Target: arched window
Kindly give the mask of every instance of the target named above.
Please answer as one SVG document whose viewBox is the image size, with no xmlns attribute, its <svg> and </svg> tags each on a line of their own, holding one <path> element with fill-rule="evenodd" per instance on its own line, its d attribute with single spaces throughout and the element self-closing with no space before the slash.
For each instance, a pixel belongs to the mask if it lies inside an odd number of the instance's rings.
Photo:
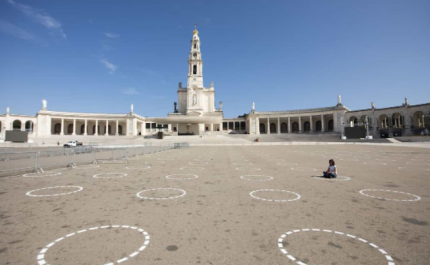
<svg viewBox="0 0 430 265">
<path fill-rule="evenodd" d="M 33 125 L 32 121 L 27 121 L 25 124 L 25 130 L 31 132 L 33 131 Z"/>
<path fill-rule="evenodd" d="M 297 122 L 293 122 L 292 127 L 292 131 L 295 132 L 299 132 L 299 126 Z"/>
<path fill-rule="evenodd" d="M 379 116 L 380 124 L 379 124 L 381 129 L 388 129 L 389 125 L 389 117 L 385 114 L 383 114 Z"/>
<path fill-rule="evenodd" d="M 194 47 L 195 50 L 197 48 L 197 44 L 195 42 Z"/>
<path fill-rule="evenodd" d="M 21 121 L 17 120 L 16 119 L 13 123 L 13 130 L 21 130 L 21 125 L 22 125 Z"/>
<path fill-rule="evenodd" d="M 359 122 L 358 124 L 358 119 L 356 118 L 355 117 L 353 121 L 354 127 L 358 126 Z"/>
<path fill-rule="evenodd" d="M 108 134 L 111 135 L 112 133 L 111 129 L 111 125 L 108 125 Z"/>
<path fill-rule="evenodd" d="M 286 123 L 281 123 L 281 133 L 287 133 L 288 131 L 288 127 Z"/>
<path fill-rule="evenodd" d="M 277 128 L 275 123 L 271 123 L 270 126 L 270 132 L 272 133 L 276 133 L 276 128 Z"/>
<path fill-rule="evenodd" d="M 317 121 L 316 124 L 316 131 L 322 131 L 322 125 L 321 121 Z"/>
<path fill-rule="evenodd" d="M 73 132 L 73 124 L 69 124 L 67 128 L 68 128 L 67 132 L 68 134 L 72 134 Z"/>
<path fill-rule="evenodd" d="M 83 125 L 85 124 L 81 125 L 80 130 L 80 134 L 83 135 L 85 134 L 85 125 Z"/>
<path fill-rule="evenodd" d="M 197 65 L 194 65 L 193 68 L 193 74 L 197 74 Z"/>
<path fill-rule="evenodd" d="M 305 123 L 304 121 L 304 132 L 310 132 L 310 122 L 306 121 Z"/>
<path fill-rule="evenodd" d="M 266 129 L 264 128 L 266 127 L 264 123 L 260 123 L 260 133 L 266 133 Z"/>
<path fill-rule="evenodd" d="M 118 125 L 118 134 L 121 135 L 122 135 L 123 132 L 121 131 L 123 130 L 121 125 Z"/>
<path fill-rule="evenodd" d="M 334 129 L 334 124 L 333 120 L 329 120 L 328 123 L 328 131 L 333 131 Z"/>
<path fill-rule="evenodd" d="M 424 113 L 421 111 L 416 111 L 413 115 L 413 125 L 416 127 L 421 128 L 425 126 L 424 119 Z"/>
<path fill-rule="evenodd" d="M 54 129 L 54 134 L 60 134 L 61 130 L 61 125 L 62 124 L 59 123 L 55 124 Z"/>
</svg>

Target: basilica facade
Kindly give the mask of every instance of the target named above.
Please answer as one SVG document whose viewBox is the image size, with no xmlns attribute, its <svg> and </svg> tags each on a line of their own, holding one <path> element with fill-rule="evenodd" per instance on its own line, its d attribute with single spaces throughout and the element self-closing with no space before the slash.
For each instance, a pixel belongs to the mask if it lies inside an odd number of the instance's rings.
<svg viewBox="0 0 430 265">
<path fill-rule="evenodd" d="M 169 135 L 191 135 L 241 133 L 254 135 L 267 134 L 313 133 L 333 133 L 343 135 L 344 127 L 365 126 L 369 129 L 369 135 L 376 137 L 385 132 L 390 136 L 418 134 L 429 126 L 430 103 L 418 105 L 410 105 L 406 99 L 404 104 L 389 108 L 377 109 L 373 103 L 370 109 L 352 111 L 342 104 L 340 95 L 337 99 L 337 103 L 327 107 L 296 110 L 274 111 L 258 111 L 254 103 L 250 104 L 250 109 L 247 114 L 236 118 L 225 118 L 222 109 L 222 100 L 216 108 L 214 83 L 210 82 L 210 87 L 204 87 L 203 76 L 203 64 L 199 32 L 195 29 L 193 33 L 188 60 L 188 74 L 186 87 L 179 83 L 177 91 L 178 99 L 174 106 L 174 110 L 165 117 L 144 117 L 134 113 L 132 104 L 129 113 L 117 114 L 66 112 L 48 110 L 47 102 L 43 99 L 41 110 L 34 116 L 11 114 L 8 107 L 6 113 L 0 116 L 0 140 L 4 142 L 6 130 L 15 130 L 28 131 L 30 138 L 38 138 L 72 136 L 126 136 L 151 135 L 158 131 L 163 131 Z"/>
</svg>

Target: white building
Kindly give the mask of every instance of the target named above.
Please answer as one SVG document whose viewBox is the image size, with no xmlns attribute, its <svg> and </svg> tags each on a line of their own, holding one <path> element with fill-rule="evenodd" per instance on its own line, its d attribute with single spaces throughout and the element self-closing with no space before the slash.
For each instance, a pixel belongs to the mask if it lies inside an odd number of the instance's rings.
<svg viewBox="0 0 430 265">
<path fill-rule="evenodd" d="M 342 104 L 339 95 L 337 105 L 330 107 L 283 111 L 257 111 L 253 102 L 251 110 L 248 114 L 237 118 L 223 118 L 222 101 L 217 109 L 215 105 L 215 90 L 213 81 L 209 87 L 204 87 L 203 76 L 203 64 L 200 39 L 195 28 L 192 36 L 188 62 L 188 68 L 187 87 L 183 87 L 180 82 L 177 90 L 178 100 L 173 113 L 168 113 L 167 117 L 144 117 L 134 113 L 132 104 L 129 113 L 119 114 L 108 114 L 50 111 L 47 107 L 47 102 L 43 100 L 42 109 L 34 116 L 11 114 L 8 107 L 6 114 L 0 115 L 0 139 L 5 139 L 5 130 L 12 130 L 28 131 L 31 138 L 42 138 L 71 135 L 94 136 L 127 136 L 150 135 L 161 129 L 170 135 L 192 135 L 233 133 L 245 133 L 254 135 L 265 134 L 315 133 L 325 133 L 329 132 L 341 134 L 344 126 L 368 126 L 372 135 L 376 138 L 381 133 L 408 135 L 420 133 L 429 123 L 430 103 L 415 106 L 409 105 L 407 100 L 403 106 L 381 109 L 376 109 L 373 104 L 371 109 L 355 111 L 350 110 Z M 368 116 L 369 124 L 365 123 Z"/>
</svg>

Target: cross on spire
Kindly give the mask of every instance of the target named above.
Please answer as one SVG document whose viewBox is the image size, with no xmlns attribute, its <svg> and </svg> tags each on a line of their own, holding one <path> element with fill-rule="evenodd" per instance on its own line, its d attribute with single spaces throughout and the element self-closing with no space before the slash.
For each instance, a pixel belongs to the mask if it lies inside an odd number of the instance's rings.
<svg viewBox="0 0 430 265">
<path fill-rule="evenodd" d="M 197 23 L 194 23 L 195 29 L 197 28 Z"/>
</svg>

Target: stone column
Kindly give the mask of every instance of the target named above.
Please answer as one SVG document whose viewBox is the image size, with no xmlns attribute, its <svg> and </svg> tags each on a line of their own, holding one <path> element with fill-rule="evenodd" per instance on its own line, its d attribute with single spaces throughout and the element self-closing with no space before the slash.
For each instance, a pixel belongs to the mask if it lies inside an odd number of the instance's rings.
<svg viewBox="0 0 430 265">
<path fill-rule="evenodd" d="M 210 130 L 212 133 L 213 129 L 213 124 L 211 122 L 210 126 Z"/>
<path fill-rule="evenodd" d="M 292 132 L 291 123 L 291 119 L 292 118 L 288 117 L 288 133 L 291 133 Z"/>
<path fill-rule="evenodd" d="M 299 133 L 302 133 L 302 129 L 301 116 L 299 116 Z"/>
<path fill-rule="evenodd" d="M 259 118 L 260 117 L 256 117 L 255 121 L 256 123 L 256 134 L 259 135 L 260 133 L 260 128 L 259 123 L 260 125 Z"/>
<path fill-rule="evenodd" d="M 115 135 L 119 135 L 118 131 L 119 127 L 119 122 L 120 121 L 116 120 L 116 126 Z"/>
<path fill-rule="evenodd" d="M 132 120 L 133 124 L 133 136 L 137 136 L 138 135 L 137 128 L 137 119 L 135 118 Z"/>
<path fill-rule="evenodd" d="M 321 115 L 321 132 L 324 132 L 325 131 L 324 120 L 324 115 Z"/>
<path fill-rule="evenodd" d="M 88 132 L 87 127 L 87 119 L 85 119 L 84 131 L 84 135 L 87 135 L 87 130 Z"/>
<path fill-rule="evenodd" d="M 425 118 L 423 114 L 422 116 L 422 126 L 424 129 L 425 125 Z"/>
<path fill-rule="evenodd" d="M 141 125 L 141 134 L 143 137 L 144 133 L 145 127 L 145 122 L 142 122 Z M 170 132 L 170 128 L 171 128 L 169 123 L 168 127 L 168 131 Z"/>
<path fill-rule="evenodd" d="M 267 134 L 270 134 L 270 118 L 267 118 L 267 124 L 266 128 Z"/>
<path fill-rule="evenodd" d="M 222 132 L 223 130 L 223 125 L 222 121 L 219 125 L 219 131 Z"/>
<path fill-rule="evenodd" d="M 105 136 L 108 136 L 108 120 L 106 120 L 105 131 Z"/>
<path fill-rule="evenodd" d="M 72 135 L 76 135 L 76 119 L 73 119 L 73 130 Z"/>
<path fill-rule="evenodd" d="M 227 122 L 227 132 L 229 129 L 229 122 L 227 120 L 226 124 Z"/>
<path fill-rule="evenodd" d="M 64 119 L 61 119 L 61 128 L 60 135 L 64 135 Z"/>
<path fill-rule="evenodd" d="M 146 135 L 146 121 L 144 121 L 142 122 L 143 126 L 142 124 L 143 128 L 142 135 Z"/>
<path fill-rule="evenodd" d="M 313 121 L 312 116 L 308 117 L 310 118 L 310 132 L 313 132 Z"/>
<path fill-rule="evenodd" d="M 95 130 L 94 135 L 96 135 L 97 137 L 98 133 L 98 120 L 96 120 L 95 126 Z"/>
<path fill-rule="evenodd" d="M 278 120 L 277 133 L 278 134 L 282 133 L 281 132 L 281 128 L 280 119 L 278 116 L 278 119 L 276 120 Z"/>
<path fill-rule="evenodd" d="M 21 131 L 25 131 L 25 122 L 22 122 L 21 120 Z"/>
</svg>

